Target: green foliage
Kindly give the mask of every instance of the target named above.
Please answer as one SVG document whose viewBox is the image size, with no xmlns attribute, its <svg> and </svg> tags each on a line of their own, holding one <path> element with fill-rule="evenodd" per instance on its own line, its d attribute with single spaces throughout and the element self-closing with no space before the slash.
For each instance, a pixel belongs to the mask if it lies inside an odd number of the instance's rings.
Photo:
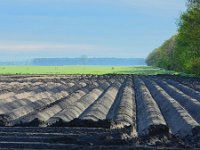
<svg viewBox="0 0 200 150">
<path fill-rule="evenodd" d="M 191 9 L 196 8 L 200 9 L 200 1 L 198 0 L 188 0 L 188 9 Z"/>
<path fill-rule="evenodd" d="M 146 61 L 148 65 L 155 66 L 163 68 L 170 70 L 170 69 L 174 69 L 174 58 L 175 60 L 174 55 L 174 50 L 176 43 L 176 35 L 172 37 L 168 40 L 164 42 L 162 46 L 156 49 L 151 53 L 150 54 L 147 58 Z"/>
<path fill-rule="evenodd" d="M 194 59 L 192 62 L 191 60 L 191 65 L 190 63 L 189 67 L 190 65 L 189 72 L 194 72 L 199 75 L 200 75 L 200 58 L 198 58 Z"/>
<path fill-rule="evenodd" d="M 168 40 L 160 47 L 152 52 L 147 58 L 147 64 L 150 65 L 172 70 L 181 71 L 188 73 L 200 74 L 200 1 L 198 0 L 188 0 L 188 7 L 187 11 L 182 14 L 178 25 L 179 29 L 178 30 L 178 34 L 174 36 Z"/>
</svg>

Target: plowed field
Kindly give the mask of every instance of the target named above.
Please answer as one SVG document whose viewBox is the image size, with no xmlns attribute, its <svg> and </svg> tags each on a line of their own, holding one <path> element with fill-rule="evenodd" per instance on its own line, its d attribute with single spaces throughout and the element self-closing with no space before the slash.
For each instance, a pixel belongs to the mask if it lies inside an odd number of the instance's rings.
<svg viewBox="0 0 200 150">
<path fill-rule="evenodd" d="M 84 149 L 94 149 L 102 148 L 107 149 L 150 148 L 154 147 L 167 148 L 189 148 L 200 147 L 200 78 L 194 78 L 168 75 L 150 76 L 124 75 L 56 75 L 52 76 L 44 75 L 2 75 L 0 78 L 0 127 L 0 147 L 3 148 L 60 149 L 64 149 L 68 148 L 75 149 L 82 147 Z"/>
</svg>

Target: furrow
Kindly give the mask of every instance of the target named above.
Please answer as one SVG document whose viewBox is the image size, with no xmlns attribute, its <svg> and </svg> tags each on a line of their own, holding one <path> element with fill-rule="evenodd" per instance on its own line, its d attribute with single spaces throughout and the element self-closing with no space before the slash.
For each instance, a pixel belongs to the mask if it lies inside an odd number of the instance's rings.
<svg viewBox="0 0 200 150">
<path fill-rule="evenodd" d="M 5 95 L 0 95 L 2 99 L 0 99 L 0 104 L 3 105 L 8 103 L 9 106 L 9 103 L 13 103 L 16 99 L 18 103 L 20 103 L 19 101 L 21 98 L 23 103 L 24 100 L 22 100 L 30 97 L 32 97 L 30 96 L 34 97 L 34 95 L 38 94 L 44 91 L 54 91 L 55 88 L 59 88 L 57 87 L 59 86 L 56 87 L 56 84 L 41 84 L 42 85 L 31 86 L 30 88 L 30 85 L 27 89 L 25 88 L 21 89 L 17 89 L 17 91 L 10 92 L 3 94 Z M 74 85 L 69 83 L 66 87 L 65 85 L 64 88 L 69 88 L 73 86 Z M 61 86 L 63 85 L 58 85 Z M 51 86 L 53 85 L 53 87 Z M 6 107 L 5 105 L 4 107 Z M 13 107 L 12 109 L 14 109 Z"/>
<path fill-rule="evenodd" d="M 127 81 L 127 79 L 125 79 L 124 83 L 121 85 L 119 89 L 115 99 L 110 109 L 109 110 L 109 111 L 106 117 L 107 120 L 114 120 L 114 115 L 115 117 L 116 110 L 118 107 L 121 100 L 121 99 L 123 92 L 124 87 L 125 88 Z"/>
<path fill-rule="evenodd" d="M 168 79 L 169 79 L 180 83 L 191 88 L 196 90 L 196 91 L 200 92 L 200 79 L 199 78 L 191 77 L 176 76 L 168 76 L 163 78 Z"/>
<path fill-rule="evenodd" d="M 38 81 L 39 82 L 37 82 L 30 84 L 21 86 L 15 85 L 13 85 L 13 87 L 5 89 L 1 89 L 0 92 L 2 94 L 6 93 L 13 92 L 17 94 L 20 94 L 24 92 L 24 91 L 28 92 L 32 91 L 39 86 L 44 87 L 44 86 L 53 85 L 62 85 L 59 83 L 51 82 L 47 83 L 43 83 Z M 1 100 L 1 95 L 0 98 Z"/>
<path fill-rule="evenodd" d="M 101 120 L 106 120 L 107 115 L 113 103 L 114 102 L 121 85 L 121 83 L 119 82 L 114 82 L 112 86 L 108 88 L 106 92 L 98 99 L 84 112 L 82 114 L 80 117 L 81 120 L 86 120 L 95 121 L 93 122 L 97 121 L 97 122 Z"/>
<path fill-rule="evenodd" d="M 95 149 L 127 149 L 131 147 L 129 144 L 128 146 L 124 145 L 124 144 L 128 142 L 128 140 L 123 138 L 122 137 L 122 133 L 123 134 L 121 130 L 108 130 L 106 129 L 88 128 L 75 129 L 71 128 L 65 128 L 60 130 L 60 134 L 56 134 L 46 133 L 46 135 L 42 134 L 32 134 L 26 134 L 25 132 L 21 132 L 25 134 L 23 134 L 19 133 L 6 135 L 4 134 L 0 136 L 1 142 L 0 140 L 0 145 L 1 149 L 5 148 L 6 149 L 60 149 L 84 149 L 86 150 L 91 149 L 91 150 Z M 61 128 L 50 128 L 50 132 L 60 129 Z M 38 130 L 38 128 L 29 130 L 27 131 L 30 133 L 30 131 Z M 18 127 L 17 131 L 23 131 L 23 129 Z M 48 128 L 44 128 L 43 127 L 42 132 Z M 121 146 L 119 148 L 119 144 L 124 146 Z M 108 145 L 113 145 L 111 146 L 106 146 Z M 110 137 L 109 139 L 106 137 Z M 62 134 L 65 133 L 67 134 Z"/>
<path fill-rule="evenodd" d="M 74 103 L 80 99 L 82 97 L 88 93 L 97 86 L 93 85 L 88 85 L 84 87 L 76 91 L 67 97 L 63 99 L 57 103 L 38 112 L 25 117 L 25 118 L 22 119 L 24 120 L 20 120 L 20 126 L 23 122 L 23 125 L 28 126 L 32 125 L 37 126 L 39 125 L 46 126 L 46 121 L 47 121 L 52 117 L 63 110 L 68 108 L 68 106 Z"/>
<path fill-rule="evenodd" d="M 175 81 L 171 80 L 165 80 L 167 83 L 175 87 L 184 93 L 195 99 L 198 99 L 196 100 L 200 101 L 200 92 L 193 89 L 187 86 Z"/>
<path fill-rule="evenodd" d="M 87 86 L 84 84 L 80 84 L 71 88 L 67 91 L 68 93 L 66 96 L 66 93 L 63 97 L 63 93 L 57 93 L 51 94 L 51 97 L 41 99 L 31 103 L 29 105 L 25 105 L 16 109 L 13 110 L 7 113 L 0 115 L 0 124 L 3 125 L 11 126 L 16 123 L 15 122 L 14 120 L 15 120 L 26 115 L 35 111 L 37 111 L 45 107 L 46 107 L 52 103 L 53 103 L 58 100 L 67 96 L 70 93 L 72 93 L 78 89 L 83 88 L 81 87 Z"/>
<path fill-rule="evenodd" d="M 94 89 L 84 96 L 74 103 L 73 103 L 70 105 L 69 105 L 64 109 L 60 112 L 58 113 L 47 121 L 48 125 L 51 126 L 57 126 L 62 124 L 66 124 L 72 121 L 80 116 L 96 99 L 103 93 L 104 89 L 100 87 Z M 109 84 L 108 83 L 104 83 L 103 86 L 105 89 L 105 86 L 109 86 Z"/>
<path fill-rule="evenodd" d="M 19 91 L 21 89 L 30 88 L 32 86 L 42 85 L 43 83 L 41 82 L 37 82 L 33 83 L 29 82 L 19 83 L 21 82 L 16 82 L 6 83 L 6 82 L 2 84 L 0 88 L 0 92 L 1 94 L 5 92 L 14 91 L 15 91 L 16 87 Z"/>
<path fill-rule="evenodd" d="M 8 136 L 2 136 L 1 134 L 0 139 L 1 143 L 3 141 L 7 142 L 5 141 L 20 142 L 35 142 L 50 143 L 55 143 L 57 141 L 65 141 L 68 137 L 67 135 L 53 136 L 52 135 L 44 136 L 25 135 L 21 136 L 17 135 L 18 136 L 14 135 Z M 75 136 L 71 135 L 72 136 L 70 137 L 75 139 Z"/>
<path fill-rule="evenodd" d="M 4 114 L 15 109 L 23 106 L 28 105 L 32 103 L 42 99 L 56 96 L 57 98 L 60 94 L 61 97 L 69 95 L 68 94 L 67 90 L 73 87 L 57 87 L 57 91 L 59 92 L 56 92 L 52 89 L 56 88 L 54 87 L 50 89 L 44 88 L 37 87 L 37 90 L 41 92 L 36 93 L 34 92 L 28 93 L 24 92 L 24 94 L 19 98 L 23 98 L 18 100 L 19 96 L 16 96 L 12 99 L 13 101 L 5 103 L 0 105 L 0 114 Z M 11 100 L 10 98 L 9 100 Z"/>
<path fill-rule="evenodd" d="M 191 135 L 195 135 L 200 133 L 200 126 L 180 104 L 163 90 L 160 86 L 153 81 L 148 79 L 143 78 L 143 80 L 147 86 L 151 93 L 154 98 L 159 106 L 164 117 L 173 135 L 178 135 L 184 137 L 182 136 Z"/>
<path fill-rule="evenodd" d="M 86 94 L 86 93 L 80 90 L 79 90 L 75 93 L 71 94 L 69 98 L 67 97 L 63 99 L 61 99 L 62 101 L 58 104 L 56 104 L 40 111 L 38 112 L 34 112 L 26 116 L 25 116 L 18 121 L 16 121 L 17 126 L 46 126 L 45 123 L 48 120 L 53 116 L 59 112 L 62 111 L 63 107 L 68 107 L 66 106 L 71 101 L 75 101 Z M 66 102 L 62 102 L 64 101 L 65 101 Z M 68 100 L 69 102 L 67 102 Z"/>
<path fill-rule="evenodd" d="M 43 83 L 38 81 L 38 82 L 26 84 L 24 83 L 15 84 L 15 82 L 13 83 L 14 82 L 8 83 L 7 82 L 7 87 L 5 88 L 1 88 L 0 93 L 1 94 L 3 94 L 7 92 L 18 92 L 22 90 L 29 89 L 33 88 L 31 87 L 42 85 Z M 6 87 L 6 84 L 5 85 Z"/>
<path fill-rule="evenodd" d="M 135 78 L 134 81 L 135 90 L 136 94 L 136 98 L 137 116 L 137 131 L 139 136 L 148 135 L 167 134 L 168 134 L 169 130 L 162 114 L 157 104 L 154 99 L 151 95 L 148 89 L 142 80 L 138 78 Z"/>
<path fill-rule="evenodd" d="M 52 134 L 76 134 L 85 133 L 96 134 L 95 132 L 103 133 L 107 133 L 110 132 L 110 129 L 96 128 L 81 128 L 75 127 L 77 128 L 65 127 L 58 127 L 60 128 L 54 127 L 22 127 L 0 127 L 0 133 L 4 132 L 5 133 L 12 134 L 16 133 L 17 134 L 31 134 L 29 135 L 38 134 L 47 134 L 45 135 Z"/>
<path fill-rule="evenodd" d="M 161 87 L 173 98 L 181 104 L 190 114 L 199 124 L 200 122 L 200 102 L 197 100 L 185 94 L 181 91 L 180 90 L 164 81 L 158 80 L 155 79 L 154 81 Z"/>
</svg>

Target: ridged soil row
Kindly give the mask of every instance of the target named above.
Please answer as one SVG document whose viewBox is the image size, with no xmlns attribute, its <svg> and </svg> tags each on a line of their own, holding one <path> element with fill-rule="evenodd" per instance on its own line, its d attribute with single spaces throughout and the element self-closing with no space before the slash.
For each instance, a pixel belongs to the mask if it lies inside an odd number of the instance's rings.
<svg viewBox="0 0 200 150">
<path fill-rule="evenodd" d="M 19 93 L 21 94 L 14 93 L 16 92 L 11 92 L 3 94 L 0 95 L 1 99 L 0 98 L 1 109 L 1 113 L 3 113 L 2 110 L 4 110 L 5 111 L 10 109 L 10 110 L 15 108 L 11 108 L 13 107 L 11 106 L 14 105 L 12 106 L 14 107 L 21 103 L 24 104 L 26 103 L 26 100 L 25 99 L 34 95 L 35 97 L 36 92 L 35 94 L 34 90 L 38 90 L 39 91 L 41 86 L 42 86 L 44 85 L 37 86 L 39 85 L 31 87 L 33 90 L 33 92 L 26 92 L 24 91 Z M 17 90 L 16 88 L 15 90 Z"/>
<path fill-rule="evenodd" d="M 65 89 L 68 88 L 72 87 L 75 84 L 71 83 L 70 83 L 66 85 L 59 84 L 53 83 L 49 84 L 42 84 L 33 86 L 33 85 L 26 88 L 24 88 L 20 89 L 16 88 L 11 92 L 13 93 L 14 91 L 15 95 L 8 97 L 7 96 L 6 102 L 2 101 L 1 100 L 1 104 L 4 103 L 11 101 L 13 100 L 11 99 L 20 99 L 25 98 L 24 96 L 32 94 L 33 96 L 33 94 L 37 94 L 45 91 L 49 91 L 53 92 L 57 89 L 58 90 L 61 88 Z M 2 100 L 5 100 L 5 97 L 2 95 L 0 95 L 1 98 L 1 96 L 3 97 Z M 9 99 L 11 100 L 8 100 Z"/>
<path fill-rule="evenodd" d="M 169 130 L 164 118 L 157 104 L 146 86 L 142 80 L 136 77 L 134 80 L 134 84 L 136 96 L 136 100 L 137 118 L 137 131 L 139 136 L 150 135 L 157 135 L 157 134 L 161 135 L 168 134 Z"/>
<path fill-rule="evenodd" d="M 164 77 L 165 79 L 169 79 L 180 83 L 193 89 L 195 89 L 195 90 L 200 92 L 200 80 L 198 79 L 196 79 L 192 77 L 182 77 L 178 76 L 180 77 L 176 76 L 178 77 L 171 76 L 169 77 Z"/>
<path fill-rule="evenodd" d="M 32 82 L 34 83 L 28 82 L 21 82 L 23 83 L 17 82 L 12 82 L 8 84 L 7 82 L 7 88 L 3 89 L 1 87 L 0 92 L 2 94 L 8 92 L 20 93 L 21 92 L 25 91 L 29 92 L 27 91 L 32 91 L 32 88 L 38 85 L 38 86 L 41 85 L 61 85 L 61 83 L 57 82 L 52 82 L 54 81 L 48 82 L 42 82 L 38 80 L 39 81 Z"/>
<path fill-rule="evenodd" d="M 4 126 L 11 126 L 13 125 L 12 122 L 17 119 L 35 111 L 37 111 L 42 108 L 43 108 L 48 105 L 49 105 L 62 98 L 63 98 L 77 90 L 87 85 L 85 84 L 79 84 L 77 85 L 72 87 L 68 89 L 67 94 L 63 95 L 63 93 L 52 93 L 45 98 L 40 99 L 34 102 L 32 102 L 27 105 L 22 106 L 12 110 L 9 112 L 0 115 L 0 124 Z M 51 92 L 46 92 L 49 93 Z"/>
<path fill-rule="evenodd" d="M 104 90 L 110 86 L 110 84 L 106 82 L 104 82 L 98 87 L 92 90 L 87 94 L 82 97 L 74 103 L 69 104 L 67 107 L 52 117 L 47 121 L 48 126 L 61 126 L 66 124 L 70 125 L 70 122 L 74 120 L 75 119 L 79 118 L 82 113 L 93 103 L 99 98 L 104 91 Z M 73 125 L 78 126 L 79 126 L 79 123 L 78 123 Z"/>
<path fill-rule="evenodd" d="M 54 87 L 52 87 L 45 88 L 44 85 L 42 88 L 39 86 L 35 88 L 36 89 L 32 91 L 34 92 L 25 92 L 20 94 L 16 94 L 16 95 L 5 100 L 3 101 L 5 102 L 0 103 L 0 114 L 3 114 L 8 112 L 14 109 L 21 107 L 25 105 L 28 105 L 39 100 L 46 98 L 53 98 L 53 97 L 57 98 L 65 96 L 69 95 L 68 94 L 67 90 L 74 87 L 70 86 Z M 41 92 L 39 92 L 35 93 L 36 90 Z M 56 88 L 57 88 L 57 91 L 53 90 Z"/>
<path fill-rule="evenodd" d="M 43 84 L 45 83 L 39 81 L 31 82 L 20 82 L 17 80 L 16 80 L 12 82 L 1 82 L 1 85 L 4 86 L 5 89 L 1 89 L 0 91 L 5 90 L 9 90 L 9 88 L 13 88 L 18 87 L 19 89 L 19 87 L 23 88 L 24 86 L 24 88 L 28 86 L 34 85 L 38 85 Z"/>
<path fill-rule="evenodd" d="M 22 87 L 14 86 L 13 85 L 10 89 L 8 86 L 8 89 L 0 89 L 0 103 L 4 103 L 5 99 L 6 101 L 6 102 L 10 100 L 7 100 L 8 98 L 13 97 L 15 96 L 17 92 L 23 89 L 30 88 L 30 89 L 34 87 L 36 87 L 41 85 L 43 84 L 39 82 L 40 84 L 27 85 Z"/>
<path fill-rule="evenodd" d="M 54 82 L 59 81 L 61 77 L 54 76 L 52 75 L 50 76 L 46 75 L 42 76 L 44 77 L 36 76 L 29 76 L 31 77 L 19 76 L 14 77 L 10 76 L 4 77 L 1 76 L 0 81 L 3 82 L 10 83 L 14 82 L 18 82 L 22 83 L 29 82 L 33 83 L 39 81 L 45 83 L 50 82 Z M 71 78 L 68 78 L 66 75 L 66 79 L 69 79 Z M 74 79 L 78 78 L 76 77 L 74 78 L 72 79 Z"/>
<path fill-rule="evenodd" d="M 133 82 L 132 77 L 128 77 L 123 86 L 120 90 L 118 94 L 118 96 L 115 101 L 116 102 L 118 98 L 118 103 L 117 103 L 112 115 L 111 115 L 110 119 L 114 121 L 116 127 L 120 126 L 122 127 L 131 126 L 135 127 L 136 125 L 136 110 L 135 99 L 135 95 L 133 86 Z"/>
<path fill-rule="evenodd" d="M 132 78 L 129 78 L 127 81 L 125 88 L 124 87 L 120 103 L 115 115 L 114 119 L 115 121 L 120 122 L 125 126 L 129 126 L 131 125 L 136 126 L 136 110 L 135 97 L 135 93 L 133 85 L 133 81 Z"/>
<path fill-rule="evenodd" d="M 29 115 L 22 119 L 20 119 L 20 123 L 27 126 L 27 125 L 29 126 L 33 125 L 38 126 L 38 125 L 43 126 L 47 126 L 47 122 L 50 118 L 54 116 L 63 110 L 67 108 L 74 103 L 79 100 L 79 99 L 87 94 L 92 90 L 98 86 L 98 82 L 97 85 L 93 84 L 89 84 L 86 86 L 80 89 L 79 89 L 67 97 L 59 101 L 57 101 L 52 105 L 46 108 L 34 113 Z"/>
<path fill-rule="evenodd" d="M 174 99 L 162 88 L 155 82 L 146 78 L 143 78 L 143 80 L 147 86 L 151 93 L 154 98 L 159 106 L 164 117 L 173 135 L 176 135 L 184 137 L 184 136 L 191 135 L 198 135 L 200 131 L 200 127 L 199 125 L 189 113 Z"/>
<path fill-rule="evenodd" d="M 95 122 L 107 120 L 107 116 L 109 111 L 113 104 L 115 100 L 121 86 L 124 81 L 124 79 L 121 80 L 123 81 L 118 80 L 113 83 L 107 90 L 103 95 L 102 95 L 91 105 L 90 106 L 87 110 L 83 112 L 79 118 L 79 119 L 88 121 Z"/>
<path fill-rule="evenodd" d="M 174 86 L 175 87 L 184 93 L 198 100 L 199 102 L 200 100 L 200 92 L 195 90 L 196 89 L 194 89 L 190 87 L 175 81 L 171 80 L 164 79 L 164 81 L 165 81 L 170 85 Z M 163 80 L 162 77 L 161 80 Z"/>
<path fill-rule="evenodd" d="M 43 84 L 37 85 L 39 84 L 34 85 L 34 84 L 30 86 L 31 85 L 27 86 L 26 86 L 22 88 L 18 88 L 16 87 L 11 90 L 12 91 L 8 90 L 10 91 L 5 91 L 1 94 L 0 95 L 0 104 L 2 104 L 15 101 L 15 100 L 24 99 L 25 99 L 34 95 L 48 90 L 53 91 L 57 88 L 62 88 L 60 87 L 67 88 L 68 88 L 74 85 L 75 84 L 69 83 L 70 84 L 63 86 L 65 85 L 53 83 L 50 84 Z"/>
<path fill-rule="evenodd" d="M 193 97 L 187 95 L 174 86 L 167 83 L 167 82 L 156 79 L 153 80 L 161 87 L 173 98 L 181 104 L 189 113 L 199 124 L 200 122 L 200 101 L 197 101 L 199 100 L 193 98 Z M 188 93 L 188 91 L 185 92 Z"/>
<path fill-rule="evenodd" d="M 14 89 L 15 88 L 19 89 L 31 87 L 29 86 L 34 85 L 39 85 L 44 83 L 40 82 L 34 82 L 36 83 L 27 82 L 21 83 L 16 81 L 16 82 L 7 83 L 5 82 L 1 82 L 0 85 L 0 91 L 1 95 L 4 91 L 7 92 L 5 91 L 10 91 L 10 89 Z"/>
</svg>

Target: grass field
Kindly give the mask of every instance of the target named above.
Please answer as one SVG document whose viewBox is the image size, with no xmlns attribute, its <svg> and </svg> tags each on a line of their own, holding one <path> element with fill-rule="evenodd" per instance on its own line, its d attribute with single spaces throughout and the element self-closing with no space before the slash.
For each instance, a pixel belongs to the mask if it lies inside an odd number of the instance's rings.
<svg viewBox="0 0 200 150">
<path fill-rule="evenodd" d="M 134 66 L 0 66 L 0 74 L 95 74 L 99 75 L 104 74 L 145 74 L 149 75 L 158 74 L 174 74 L 177 72 L 163 70 L 163 69 L 151 67 L 141 66 L 138 67 Z"/>
</svg>

